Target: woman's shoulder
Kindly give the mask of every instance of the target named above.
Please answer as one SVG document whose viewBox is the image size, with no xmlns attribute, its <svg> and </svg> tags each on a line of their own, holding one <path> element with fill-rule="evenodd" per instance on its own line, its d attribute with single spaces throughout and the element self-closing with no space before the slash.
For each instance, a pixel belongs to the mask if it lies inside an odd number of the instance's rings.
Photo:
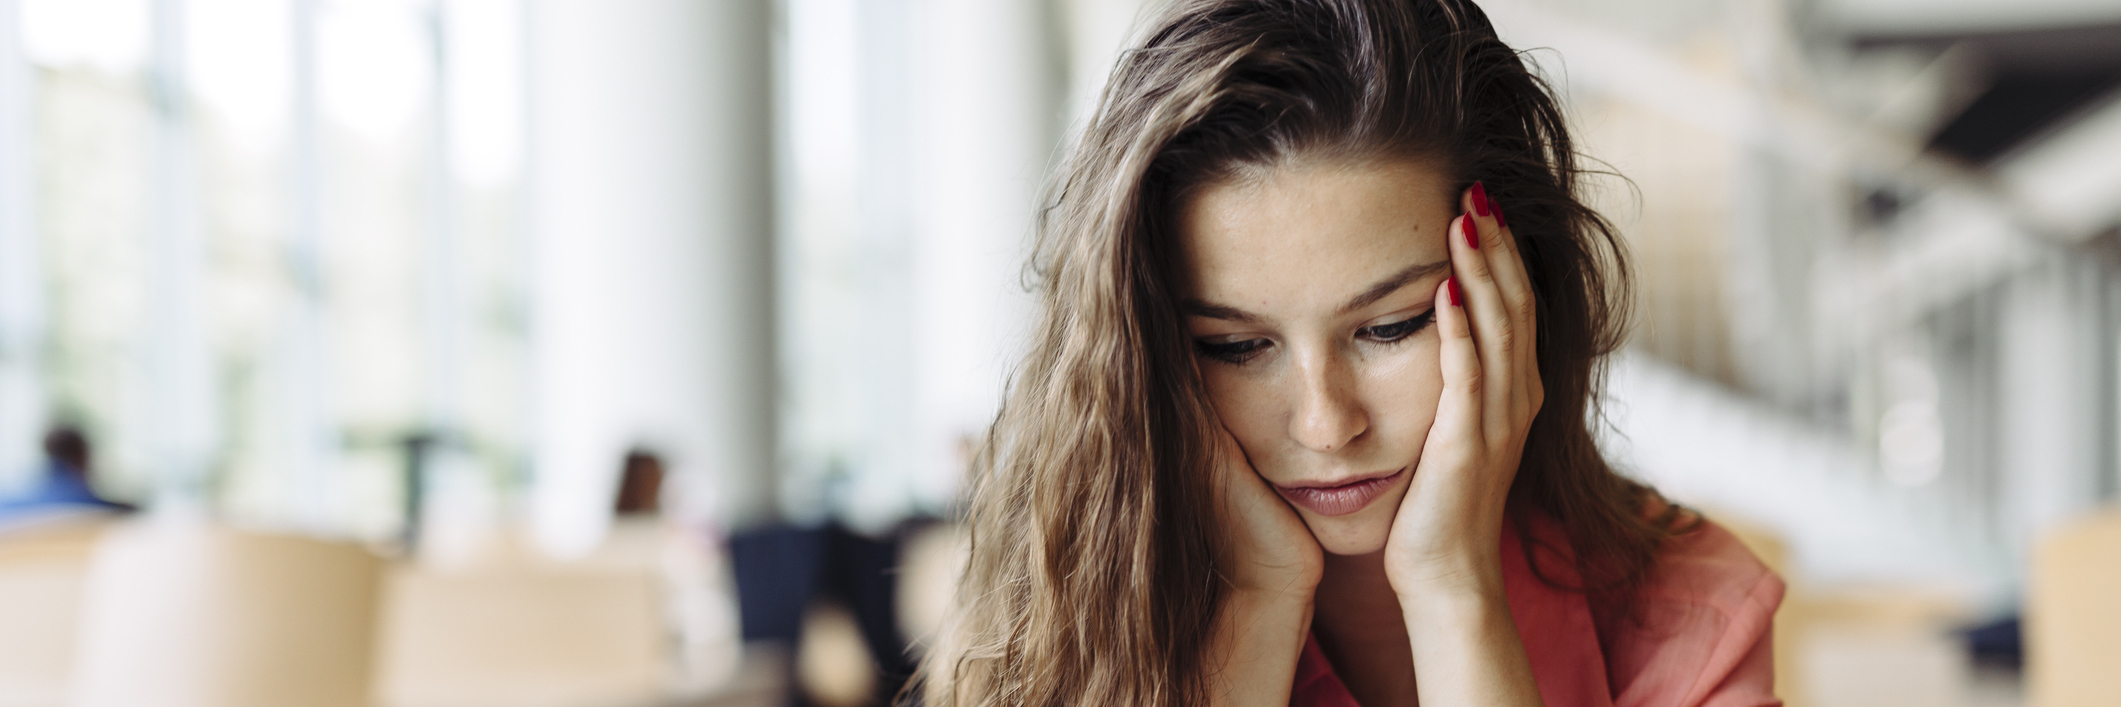
<svg viewBox="0 0 2121 707">
<path fill-rule="evenodd" d="M 1711 519 L 1690 513 L 1680 521 L 1687 530 L 1665 541 L 1641 589 L 1640 598 L 1645 601 L 1659 600 L 1709 606 L 1726 615 L 1752 614 L 1764 611 L 1771 614 L 1780 600 L 1782 581 L 1738 536 Z M 1773 599 L 1764 605 L 1760 602 L 1765 599 Z"/>
<path fill-rule="evenodd" d="M 1644 704 L 1774 705 L 1771 636 L 1774 615 L 1784 595 L 1784 582 L 1735 535 L 1708 518 L 1684 518 L 1692 527 L 1664 543 L 1632 606 L 1632 616 L 1609 622 L 1603 640 L 1609 680 L 1617 705 Z"/>
</svg>

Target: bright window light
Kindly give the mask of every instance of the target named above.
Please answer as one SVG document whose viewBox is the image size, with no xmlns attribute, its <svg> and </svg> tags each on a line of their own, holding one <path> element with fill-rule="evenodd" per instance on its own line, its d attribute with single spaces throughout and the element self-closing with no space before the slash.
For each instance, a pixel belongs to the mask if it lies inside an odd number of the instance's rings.
<svg viewBox="0 0 2121 707">
<path fill-rule="evenodd" d="M 364 0 L 328 3 L 321 14 L 318 28 L 319 102 L 324 116 L 365 140 L 379 144 L 392 142 L 418 120 L 432 87 L 432 46 L 420 3 L 409 0 Z"/>
<path fill-rule="evenodd" d="M 127 73 L 144 65 L 149 49 L 150 6 L 146 0 L 23 0 L 20 6 L 24 52 L 32 62 L 54 68 L 87 66 L 113 73 Z"/>
<path fill-rule="evenodd" d="M 286 134 L 293 73 L 291 18 L 289 0 L 187 0 L 187 46 L 191 86 L 203 107 L 228 124 L 230 139 L 243 150 L 262 151 L 280 142 Z"/>
<path fill-rule="evenodd" d="M 513 178 L 518 170 L 522 139 L 521 19 L 518 0 L 446 0 L 444 14 L 451 163 L 457 177 L 473 187 L 498 187 Z"/>
</svg>

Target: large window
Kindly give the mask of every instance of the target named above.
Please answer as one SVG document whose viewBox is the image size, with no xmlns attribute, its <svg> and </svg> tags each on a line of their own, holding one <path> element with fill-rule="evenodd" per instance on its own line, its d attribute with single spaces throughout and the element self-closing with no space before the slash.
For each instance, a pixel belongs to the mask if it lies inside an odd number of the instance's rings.
<svg viewBox="0 0 2121 707">
<path fill-rule="evenodd" d="M 28 114 L 34 264 L 13 266 L 42 282 L 34 362 L 43 389 L 5 393 L 35 397 L 47 422 L 80 424 L 97 444 L 100 483 L 114 496 L 211 508 L 246 522 L 373 538 L 395 535 L 404 521 L 409 466 L 424 466 L 435 487 L 490 494 L 519 481 L 523 465 L 524 287 L 518 195 L 522 144 L 520 7 L 512 0 L 16 0 L 28 83 L 2 110 Z"/>
</svg>

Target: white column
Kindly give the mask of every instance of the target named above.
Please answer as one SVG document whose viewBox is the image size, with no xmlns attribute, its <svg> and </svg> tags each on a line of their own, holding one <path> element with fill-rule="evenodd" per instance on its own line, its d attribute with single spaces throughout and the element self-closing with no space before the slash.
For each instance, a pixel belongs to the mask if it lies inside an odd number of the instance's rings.
<svg viewBox="0 0 2121 707">
<path fill-rule="evenodd" d="M 791 0 L 786 65 L 788 186 L 781 258 L 784 311 L 779 333 L 787 366 L 781 506 L 791 523 L 819 522 L 829 515 L 861 532 L 880 533 L 915 513 L 942 513 L 956 497 L 965 468 L 964 451 L 993 421 L 1009 369 L 1017 363 L 1031 303 L 1020 276 L 1040 189 L 1055 148 L 1064 58 L 1055 48 L 1047 2 L 1031 0 Z"/>
<path fill-rule="evenodd" d="M 156 0 L 153 5 L 152 83 L 161 112 L 155 125 L 152 217 L 146 236 L 149 279 L 144 310 L 145 349 L 141 352 L 148 384 L 144 424 L 148 454 L 156 479 L 156 502 L 203 502 L 209 468 L 217 452 L 220 414 L 205 312 L 204 289 L 204 254 L 198 210 L 190 110 L 185 68 L 183 0 Z"/>
<path fill-rule="evenodd" d="M 2054 526 L 2096 506 L 2106 473 L 2103 447 L 2111 443 L 2101 419 L 2101 372 L 2105 335 L 2097 305 L 2098 293 L 2084 267 L 2057 258 L 2020 276 L 2004 286 L 2000 305 L 1997 391 L 1999 454 L 2005 505 L 2005 525 L 2019 551 L 2028 550 Z"/>
<path fill-rule="evenodd" d="M 336 472 L 340 446 L 329 398 L 332 368 L 328 362 L 325 267 L 323 172 L 319 99 L 318 30 L 322 0 L 288 0 L 291 67 L 287 179 L 289 235 L 285 246 L 295 295 L 282 312 L 268 369 L 269 410 L 274 422 L 266 426 L 274 471 L 287 479 L 282 498 L 287 515 L 298 525 L 328 531 L 340 530 Z"/>
<path fill-rule="evenodd" d="M 27 480 L 40 456 L 38 444 L 46 413 L 38 357 L 43 344 L 44 288 L 34 215 L 32 120 L 34 112 L 32 76 L 21 50 L 20 8 L 16 0 L 0 0 L 0 491 Z"/>
<path fill-rule="evenodd" d="M 877 419 L 876 388 L 901 382 L 906 376 L 879 376 L 909 348 L 910 336 L 878 336 L 899 330 L 895 318 L 906 314 L 902 301 L 877 290 L 881 275 L 893 273 L 903 259 L 893 257 L 886 234 L 904 235 L 903 222 L 886 223 L 896 229 L 886 232 L 868 207 L 879 202 L 865 191 L 871 178 L 869 142 L 878 131 L 873 98 L 890 95 L 865 88 L 880 72 L 866 59 L 884 33 L 875 16 L 904 7 L 902 0 L 863 4 L 858 0 L 784 0 L 785 35 L 779 51 L 780 143 L 776 266 L 777 310 L 776 333 L 783 390 L 779 404 L 777 504 L 781 520 L 801 524 L 822 523 L 844 491 L 844 477 L 867 473 L 878 455 L 868 440 L 910 437 L 896 426 L 909 418 L 897 409 Z M 891 185 L 903 190 L 905 179 L 894 179 Z"/>
<path fill-rule="evenodd" d="M 432 118 L 436 151 L 432 156 L 433 226 L 425 263 L 426 425 L 443 433 L 444 443 L 431 448 L 422 473 L 419 505 L 417 544 L 423 558 L 446 562 L 477 550 L 494 530 L 516 484 L 497 481 L 483 445 L 511 448 L 528 442 L 528 410 L 491 407 L 500 401 L 480 399 L 482 368 L 507 360 L 493 352 L 499 342 L 524 343 L 480 324 L 473 311 L 480 292 L 497 284 L 490 279 L 482 283 L 474 247 L 479 236 L 503 235 L 515 247 L 502 278 L 512 291 L 528 273 L 521 218 L 494 233 L 476 219 L 480 196 L 520 185 L 525 119 L 521 102 L 525 78 L 523 3 L 519 0 L 438 0 L 434 16 L 437 53 Z M 529 371 L 512 366 L 517 396 L 530 390 Z M 516 190 L 509 209 L 521 216 L 527 205 Z"/>
<path fill-rule="evenodd" d="M 460 432 L 462 341 L 470 319 L 463 310 L 463 283 L 468 272 L 460 260 L 460 230 L 456 207 L 456 186 L 451 162 L 454 154 L 452 61 L 454 52 L 443 24 L 444 8 L 439 6 L 425 9 L 426 28 L 435 68 L 427 117 L 432 138 L 428 159 L 428 233 L 422 249 L 423 383 L 423 425 L 431 431 L 449 434 Z"/>
<path fill-rule="evenodd" d="M 914 78 L 919 41 L 915 34 L 919 0 L 857 0 L 853 4 L 856 158 L 853 162 L 855 220 L 840 262 L 856 291 L 855 307 L 831 312 L 825 318 L 791 322 L 810 331 L 810 341 L 842 356 L 852 390 L 854 448 L 825 470 L 823 509 L 860 531 L 879 535 L 908 514 L 913 500 L 911 480 L 919 474 L 932 439 L 922 424 L 922 396 L 936 384 L 922 376 L 924 334 L 916 291 L 921 287 L 915 269 L 921 235 L 914 220 L 921 189 L 914 181 L 929 146 L 919 143 L 915 110 L 923 101 Z M 803 478 L 792 473 L 782 479 L 783 501 L 800 498 L 794 484 Z M 801 509 L 791 508 L 790 518 L 802 521 Z"/>
<path fill-rule="evenodd" d="M 921 0 L 916 6 L 914 73 L 916 143 L 920 146 L 914 220 L 916 237 L 911 268 L 917 342 L 915 428 L 919 442 L 909 485 L 913 501 L 927 511 L 939 511 L 954 498 L 964 471 L 961 447 L 984 433 L 996 414 L 1006 379 L 1020 361 L 1034 301 L 1025 288 L 1024 260 L 1035 225 L 1040 191 L 1058 149 L 1067 58 L 1054 41 L 1054 12 L 1042 0 Z"/>
<path fill-rule="evenodd" d="M 579 551 L 593 544 L 608 517 L 616 473 L 627 446 L 643 443 L 664 453 L 674 466 L 704 470 L 719 487 L 725 517 L 736 523 L 765 508 L 773 448 L 770 114 L 772 7 L 770 0 L 619 0 L 544 0 L 529 7 L 530 201 L 534 247 L 532 335 L 536 391 L 535 485 L 531 505 L 541 540 L 557 552 Z"/>
</svg>

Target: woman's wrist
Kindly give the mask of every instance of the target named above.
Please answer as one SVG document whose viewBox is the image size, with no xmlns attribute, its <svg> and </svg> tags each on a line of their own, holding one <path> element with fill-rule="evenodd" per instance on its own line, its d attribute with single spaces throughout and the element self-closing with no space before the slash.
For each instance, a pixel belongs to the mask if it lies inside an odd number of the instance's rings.
<svg viewBox="0 0 2121 707">
<path fill-rule="evenodd" d="M 1233 587 L 1224 599 L 1224 614 L 1240 616 L 1265 612 L 1286 612 L 1299 613 L 1307 616 L 1313 605 L 1316 586 L 1290 585 L 1279 587 Z"/>
<path fill-rule="evenodd" d="M 1469 552 L 1419 561 L 1404 561 L 1388 567 L 1388 578 L 1403 608 L 1412 609 L 1433 604 L 1439 607 L 1457 607 L 1490 600 L 1500 600 L 1505 596 L 1499 552 Z"/>
<path fill-rule="evenodd" d="M 1244 594 L 1250 598 L 1265 601 L 1296 601 L 1306 603 L 1310 601 L 1323 577 L 1322 554 L 1310 562 L 1286 562 L 1271 564 L 1262 562 L 1241 564 L 1227 575 L 1228 581 L 1225 586 L 1233 593 Z"/>
<path fill-rule="evenodd" d="M 1215 623 L 1218 640 L 1225 642 L 1225 657 L 1237 663 L 1245 663 L 1266 656 L 1284 656 L 1294 659 L 1307 639 L 1314 605 L 1311 592 L 1236 590 L 1224 597 Z"/>
<path fill-rule="evenodd" d="M 1310 591 L 1264 591 L 1237 589 L 1225 595 L 1218 612 L 1207 658 L 1210 681 L 1210 704 L 1219 707 L 1264 706 L 1285 704 L 1294 679 L 1295 664 L 1308 637 L 1313 597 Z"/>
<path fill-rule="evenodd" d="M 1540 695 L 1506 598 L 1499 591 L 1491 593 L 1450 593 L 1426 596 L 1402 607 L 1417 671 L 1425 675 L 1444 675 L 1447 679 L 1421 681 L 1419 690 L 1422 703 L 1512 705 L 1541 705 Z"/>
<path fill-rule="evenodd" d="M 1469 583 L 1453 583 L 1398 592 L 1398 599 L 1403 615 L 1411 630 L 1418 624 L 1430 629 L 1458 626 L 1487 618 L 1498 609 L 1507 614 L 1507 595 L 1499 585 L 1489 589 Z"/>
</svg>

